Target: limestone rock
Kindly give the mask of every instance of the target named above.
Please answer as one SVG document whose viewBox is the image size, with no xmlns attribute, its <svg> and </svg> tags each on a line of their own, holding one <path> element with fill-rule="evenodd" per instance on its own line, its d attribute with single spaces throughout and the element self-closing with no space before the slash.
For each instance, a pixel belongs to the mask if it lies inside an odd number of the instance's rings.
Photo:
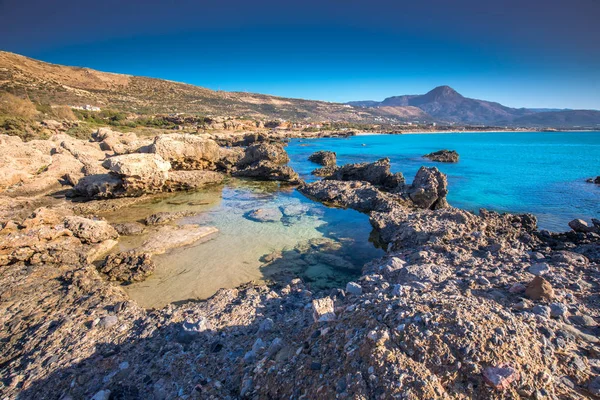
<svg viewBox="0 0 600 400">
<path fill-rule="evenodd" d="M 41 152 L 23 142 L 19 137 L 4 135 L 0 135 L 0 191 L 9 187 L 26 181 L 45 170 L 52 162 L 52 157 Z"/>
<path fill-rule="evenodd" d="M 329 297 L 318 299 L 312 300 L 313 318 L 315 322 L 325 322 L 334 321 L 336 317 L 334 310 L 334 304 L 333 300 Z"/>
<path fill-rule="evenodd" d="M 64 222 L 65 228 L 71 231 L 74 235 L 85 243 L 98 243 L 106 240 L 118 238 L 118 234 L 116 231 L 108 222 L 99 220 L 93 220 L 78 216 L 66 216 Z"/>
<path fill-rule="evenodd" d="M 140 149 L 151 145 L 152 141 L 140 139 L 135 133 L 131 132 L 124 133 L 110 130 L 110 128 L 101 128 L 91 135 L 93 139 L 99 142 L 100 148 L 104 151 L 112 152 L 115 155 L 119 155 L 128 154 L 136 152 L 141 152 Z"/>
<path fill-rule="evenodd" d="M 258 143 L 247 147 L 243 158 L 237 163 L 237 167 L 241 169 L 246 167 L 263 161 L 267 161 L 271 164 L 278 165 L 282 165 L 289 162 L 289 158 L 286 151 L 281 144 Z"/>
<path fill-rule="evenodd" d="M 170 134 L 157 136 L 150 148 L 150 152 L 158 155 L 163 159 L 169 161 L 175 170 L 190 170 L 213 169 L 221 156 L 220 146 L 213 140 L 196 135 L 186 134 Z"/>
<path fill-rule="evenodd" d="M 159 155 L 134 153 L 130 154 L 111 157 L 104 161 L 103 166 L 109 170 L 115 175 L 122 179 L 123 183 L 124 195 L 129 196 L 138 196 L 142 194 L 158 192 L 162 191 L 165 183 L 169 177 L 168 172 L 172 166 L 168 161 L 164 161 Z"/>
</svg>

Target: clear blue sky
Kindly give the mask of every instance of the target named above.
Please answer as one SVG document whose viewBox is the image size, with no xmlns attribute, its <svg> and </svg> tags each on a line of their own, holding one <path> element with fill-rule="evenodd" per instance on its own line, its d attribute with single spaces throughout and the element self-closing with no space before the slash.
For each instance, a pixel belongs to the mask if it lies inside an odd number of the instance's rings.
<svg viewBox="0 0 600 400">
<path fill-rule="evenodd" d="M 100 70 L 163 78 L 223 90 L 257 92 L 283 96 L 343 102 L 368 99 L 379 100 L 392 95 L 424 93 L 438 85 L 450 85 L 465 96 L 496 101 L 515 107 L 600 108 L 600 0 L 519 0 L 491 1 L 480 0 L 360 1 L 355 0 L 255 1 L 200 0 L 142 1 L 0 0 L 0 48 L 49 62 L 89 67 Z"/>
</svg>

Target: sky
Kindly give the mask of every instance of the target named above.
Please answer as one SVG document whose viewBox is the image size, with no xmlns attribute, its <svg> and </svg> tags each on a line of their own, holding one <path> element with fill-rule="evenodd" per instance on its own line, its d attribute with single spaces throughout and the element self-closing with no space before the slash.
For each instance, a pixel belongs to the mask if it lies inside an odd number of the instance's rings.
<svg viewBox="0 0 600 400">
<path fill-rule="evenodd" d="M 345 0 L 218 0 L 127 1 L 123 0 L 76 1 L 72 0 L 0 0 L 0 49 L 54 63 L 87 67 L 99 70 L 160 78 L 193 84 L 217 90 L 256 92 L 281 96 L 341 102 L 356 100 L 379 100 L 395 95 L 424 93 L 439 85 L 449 85 L 465 96 L 494 101 L 513 107 L 600 109 L 600 0 L 421 0 L 417 1 Z"/>
</svg>

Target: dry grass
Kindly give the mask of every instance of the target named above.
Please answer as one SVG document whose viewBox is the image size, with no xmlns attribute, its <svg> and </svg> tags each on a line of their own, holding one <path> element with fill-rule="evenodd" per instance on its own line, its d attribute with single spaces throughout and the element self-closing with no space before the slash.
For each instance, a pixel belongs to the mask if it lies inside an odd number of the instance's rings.
<svg viewBox="0 0 600 400">
<path fill-rule="evenodd" d="M 38 115 L 38 112 L 34 104 L 29 100 L 20 98 L 9 93 L 0 93 L 0 114 L 9 115 L 7 116 L 22 118 L 27 120 L 32 119 Z"/>
<path fill-rule="evenodd" d="M 65 120 L 74 121 L 78 119 L 75 115 L 71 108 L 67 106 L 58 106 L 53 108 L 53 113 L 57 118 L 61 120 Z"/>
</svg>

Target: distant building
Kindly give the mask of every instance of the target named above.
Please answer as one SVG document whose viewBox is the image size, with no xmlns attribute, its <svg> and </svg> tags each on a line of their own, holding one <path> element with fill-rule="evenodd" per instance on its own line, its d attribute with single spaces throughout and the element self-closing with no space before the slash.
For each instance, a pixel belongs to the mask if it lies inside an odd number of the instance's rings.
<svg viewBox="0 0 600 400">
<path fill-rule="evenodd" d="M 96 106 L 89 105 L 85 105 L 83 106 L 69 106 L 73 109 L 83 110 L 88 111 L 101 111 L 101 108 Z"/>
</svg>

